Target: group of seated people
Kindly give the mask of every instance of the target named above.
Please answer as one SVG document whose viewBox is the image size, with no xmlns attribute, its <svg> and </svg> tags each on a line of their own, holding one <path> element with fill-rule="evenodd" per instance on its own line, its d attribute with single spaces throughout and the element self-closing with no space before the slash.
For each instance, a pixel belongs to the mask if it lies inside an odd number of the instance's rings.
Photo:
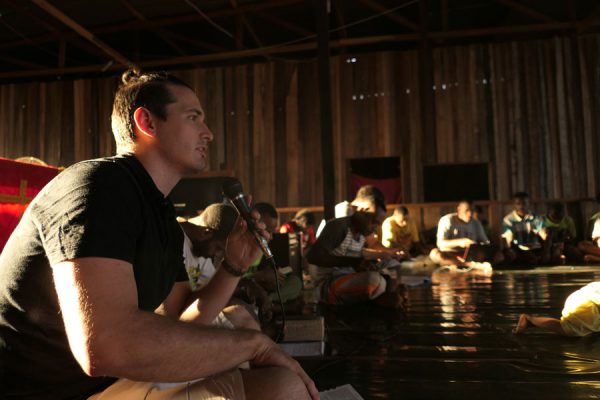
<svg viewBox="0 0 600 400">
<path fill-rule="evenodd" d="M 389 274 L 390 270 L 397 269 L 405 255 L 401 250 L 390 249 L 376 242 L 375 229 L 385 217 L 386 208 L 383 196 L 376 188 L 369 186 L 362 189 L 353 201 L 346 205 L 342 216 L 328 221 L 317 239 L 315 232 L 315 218 L 313 213 L 307 210 L 300 210 L 293 219 L 279 226 L 279 216 L 274 206 L 268 203 L 261 202 L 254 205 L 269 233 L 296 233 L 300 239 L 301 254 L 307 265 L 306 273 L 310 275 L 321 300 L 331 304 L 354 304 L 362 302 L 370 302 L 389 307 L 402 307 L 405 301 L 405 291 L 399 283 L 397 274 Z M 198 216 L 180 221 L 185 237 L 183 254 L 191 290 L 196 292 L 203 309 L 212 311 L 202 313 L 208 321 L 223 326 L 240 326 L 260 329 L 260 324 L 266 327 L 274 314 L 284 306 L 288 309 L 302 303 L 303 282 L 301 275 L 284 268 L 273 269 L 271 263 L 261 254 L 242 276 L 230 300 L 225 305 L 219 295 L 219 280 L 215 275 L 222 263 L 227 237 L 235 225 L 238 215 L 237 210 L 229 204 L 219 203 L 210 205 Z M 250 322 L 249 315 L 256 321 Z"/>
<path fill-rule="evenodd" d="M 270 233 L 296 233 L 299 237 L 302 257 L 305 265 L 304 278 L 311 281 L 320 301 L 330 304 L 352 304 L 369 302 L 389 307 L 402 307 L 406 299 L 405 290 L 399 279 L 402 262 L 420 257 L 453 271 L 472 271 L 490 275 L 493 266 L 556 264 L 571 262 L 600 262 L 600 212 L 591 218 L 593 228 L 589 233 L 590 240 L 577 243 L 575 225 L 572 218 L 566 215 L 562 203 L 551 203 L 546 215 L 535 215 L 531 210 L 527 193 L 519 192 L 513 196 L 513 210 L 502 219 L 502 240 L 499 248 L 493 250 L 489 238 L 489 226 L 482 216 L 482 209 L 469 201 L 460 201 L 455 212 L 445 215 L 438 222 L 435 246 L 424 242 L 415 223 L 406 207 L 400 205 L 388 218 L 384 196 L 377 188 L 368 185 L 360 188 L 354 200 L 340 203 L 335 207 L 336 218 L 322 223 L 317 236 L 315 215 L 307 209 L 299 210 L 293 219 L 280 225 L 278 211 L 270 203 L 257 203 L 255 207 Z M 192 289 L 207 291 L 206 287 L 221 257 L 225 239 L 235 223 L 237 212 L 231 205 L 215 204 L 210 206 L 199 216 L 180 223 L 186 234 L 184 255 Z M 242 278 L 234 294 L 234 303 L 246 305 L 246 309 L 254 310 L 264 324 L 282 307 L 281 302 L 288 307 L 302 304 L 303 279 L 299 275 L 278 269 L 274 271 L 264 257 L 259 257 Z"/>
<path fill-rule="evenodd" d="M 406 254 L 416 255 L 428 253 L 432 261 L 443 266 L 450 266 L 458 269 L 491 271 L 491 267 L 531 266 L 547 264 L 582 263 L 600 262 L 600 213 L 594 214 L 589 221 L 586 240 L 578 242 L 574 220 L 566 214 L 564 204 L 557 202 L 549 204 L 547 214 L 537 215 L 531 210 L 527 193 L 519 192 L 513 195 L 513 210 L 502 219 L 501 241 L 498 248 L 493 248 L 489 239 L 489 226 L 481 216 L 481 208 L 466 200 L 459 202 L 456 212 L 445 215 L 439 220 L 436 237 L 436 247 L 430 250 L 422 242 L 415 224 L 411 220 L 405 207 L 400 207 L 394 211 L 393 215 L 385 220 L 382 226 L 381 243 L 386 247 L 399 249 Z M 600 193 L 596 199 L 600 206 Z"/>
</svg>

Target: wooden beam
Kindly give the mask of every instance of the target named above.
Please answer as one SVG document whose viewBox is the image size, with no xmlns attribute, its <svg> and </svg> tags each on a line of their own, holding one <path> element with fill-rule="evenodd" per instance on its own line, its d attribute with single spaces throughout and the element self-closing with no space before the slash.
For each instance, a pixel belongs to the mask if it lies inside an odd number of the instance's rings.
<svg viewBox="0 0 600 400">
<path fill-rule="evenodd" d="M 134 65 L 133 63 L 99 39 L 89 31 L 69 17 L 45 0 L 31 0 L 31 1 L 63 23 L 71 28 L 81 36 L 95 45 L 117 61 L 125 66 L 130 67 Z"/>
<path fill-rule="evenodd" d="M 151 19 L 146 22 L 137 19 L 123 23 L 103 26 L 89 29 L 94 34 L 99 34 L 121 32 L 136 30 L 151 29 L 181 24 L 201 22 L 205 20 L 205 17 L 196 13 L 188 13 L 180 16 Z M 308 3 L 309 0 L 266 0 L 266 1 L 255 4 L 241 6 L 235 9 L 228 7 L 229 8 L 210 11 L 204 13 L 211 18 L 217 18 L 228 17 L 234 15 L 241 15 L 245 13 L 253 13 L 259 11 L 279 8 L 301 3 Z M 57 38 L 46 35 L 42 35 L 31 39 L 14 41 L 0 44 L 0 48 L 4 48 L 19 47 L 25 45 L 47 43 Z M 71 31 L 63 31 L 56 37 L 59 39 L 70 39 L 79 37 L 78 34 Z"/>
<path fill-rule="evenodd" d="M 557 23 L 557 20 L 531 8 L 521 4 L 513 0 L 495 0 L 496 3 L 503 5 L 516 11 L 524 15 L 526 15 L 534 19 L 542 22 L 553 23 Z"/>
<path fill-rule="evenodd" d="M 37 70 L 44 68 L 46 67 L 29 61 L 28 61 L 8 56 L 4 55 L 0 55 L 0 60 L 21 67 Z"/>
<path fill-rule="evenodd" d="M 332 3 L 335 7 L 335 11 L 336 17 L 338 24 L 338 26 L 343 27 L 340 32 L 340 36 L 343 40 L 344 39 L 348 37 L 347 30 L 345 27 L 345 20 L 343 14 L 343 7 L 342 0 L 333 0 L 333 3 Z"/>
<path fill-rule="evenodd" d="M 581 20 L 577 25 L 577 29 L 578 33 L 583 33 L 591 28 L 595 25 L 600 21 L 600 6 L 599 4 L 589 16 Z"/>
<path fill-rule="evenodd" d="M 309 36 L 314 35 L 314 32 L 309 31 L 303 28 L 298 25 L 288 21 L 284 20 L 269 13 L 262 11 L 257 11 L 252 13 L 253 14 L 274 24 L 285 29 L 303 36 Z"/>
<path fill-rule="evenodd" d="M 165 33 L 166 29 L 160 28 L 153 32 L 157 34 L 163 41 L 180 55 L 185 56 L 188 54 L 182 50 L 180 46 L 179 46 Z M 127 10 L 137 19 L 146 23 L 149 20 L 128 0 L 120 0 Z"/>
<path fill-rule="evenodd" d="M 258 47 L 264 47 L 264 46 L 261 40 L 258 36 L 253 28 L 244 14 L 241 14 L 240 17 L 245 27 L 250 34 L 254 40 Z M 237 0 L 229 0 L 230 3 L 233 8 L 236 9 L 238 8 Z"/>
<path fill-rule="evenodd" d="M 45 34 L 40 37 L 44 39 L 45 43 L 54 39 L 61 40 L 67 40 L 74 46 L 96 57 L 103 59 L 104 53 L 99 51 L 99 50 L 85 42 L 78 36 L 73 36 L 65 39 L 61 38 L 62 32 L 55 25 L 50 23 L 39 17 L 28 9 L 22 6 L 22 3 L 18 3 L 13 0 L 4 0 L 12 9 L 48 30 L 51 35 Z M 24 39 L 21 45 L 11 47 L 18 47 L 22 45 L 33 44 L 37 44 L 34 39 Z"/>
<path fill-rule="evenodd" d="M 334 217 L 335 193 L 334 152 L 333 143 L 333 124 L 331 90 L 330 61 L 328 1 L 320 0 L 314 0 L 316 15 L 316 25 L 318 48 L 318 79 L 319 83 L 318 90 L 320 117 L 321 155 L 323 194 L 324 218 L 328 220 Z"/>
<path fill-rule="evenodd" d="M 433 52 L 429 35 L 428 0 L 419 0 L 419 15 L 421 23 L 420 28 L 419 59 L 419 84 L 420 114 L 422 130 L 422 143 L 430 145 L 423 153 L 421 159 L 422 163 L 432 163 L 437 161 L 438 159 L 435 143 L 437 143 L 436 136 L 435 99 L 432 87 L 434 82 L 433 59 Z"/>
<path fill-rule="evenodd" d="M 225 48 L 220 46 L 219 46 L 193 38 L 189 37 L 190 36 L 180 34 L 169 30 L 164 29 L 163 32 L 166 36 L 171 37 L 178 40 L 182 42 L 186 42 L 192 45 L 202 49 L 208 50 L 212 52 L 223 52 L 229 50 Z"/>
<path fill-rule="evenodd" d="M 300 44 L 284 46 L 275 45 L 256 49 L 250 49 L 209 54 L 195 55 L 183 57 L 172 57 L 168 59 L 152 60 L 139 63 L 139 66 L 144 68 L 161 67 L 239 59 L 275 54 L 298 53 L 308 51 L 314 51 L 317 47 L 316 41 Z M 452 38 L 460 38 L 532 32 L 555 31 L 564 31 L 575 30 L 575 25 L 568 23 L 560 23 L 556 24 L 546 24 L 467 30 L 443 32 L 427 32 L 426 37 L 430 39 L 437 40 Z M 368 37 L 352 38 L 330 41 L 330 47 L 334 48 L 388 43 L 419 42 L 423 36 L 414 32 L 409 34 L 372 36 Z M 37 71 L 17 71 L 0 73 L 0 79 L 21 78 L 38 76 L 61 75 L 80 73 L 97 73 L 105 68 L 105 64 L 97 64 L 78 67 L 48 69 Z M 113 65 L 105 70 L 123 70 L 119 65 Z"/>
<path fill-rule="evenodd" d="M 58 67 L 63 69 L 66 65 L 66 41 L 64 40 L 60 40 L 59 42 L 58 55 Z"/>
<path fill-rule="evenodd" d="M 407 18 L 401 16 L 394 13 L 385 13 L 384 16 L 413 31 L 419 31 L 419 26 L 415 23 Z M 389 8 L 381 4 L 375 0 L 360 0 L 360 2 L 364 4 L 370 8 L 380 13 L 383 13 L 389 10 Z"/>
<path fill-rule="evenodd" d="M 105 33 L 118 32 L 148 28 L 155 28 L 189 23 L 193 23 L 205 21 L 205 17 L 196 13 L 186 13 L 188 14 L 177 16 L 153 19 L 148 21 L 147 27 L 138 21 L 131 21 L 114 25 L 108 25 L 103 27 L 99 27 L 93 30 L 94 33 Z M 301 3 L 307 3 L 309 0 L 267 0 L 257 3 L 253 3 L 249 5 L 243 5 L 236 8 L 227 7 L 227 8 L 210 11 L 205 12 L 206 16 L 213 18 L 221 18 L 236 15 L 242 15 L 259 11 L 280 8 Z"/>
<path fill-rule="evenodd" d="M 449 22 L 448 17 L 448 0 L 441 0 L 441 7 L 442 27 L 442 31 L 444 32 L 448 31 Z"/>
</svg>

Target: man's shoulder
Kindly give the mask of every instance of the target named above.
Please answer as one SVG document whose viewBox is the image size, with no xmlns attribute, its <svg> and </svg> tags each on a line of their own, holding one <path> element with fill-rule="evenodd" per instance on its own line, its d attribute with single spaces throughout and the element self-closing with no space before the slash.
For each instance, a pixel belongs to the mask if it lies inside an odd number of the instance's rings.
<svg viewBox="0 0 600 400">
<path fill-rule="evenodd" d="M 455 213 L 449 213 L 442 216 L 439 221 L 440 224 L 449 224 L 453 223 L 457 216 L 457 214 Z"/>
<path fill-rule="evenodd" d="M 327 220 L 326 226 L 333 227 L 348 227 L 350 222 L 350 217 L 347 216 L 345 217 L 334 218 L 328 221 Z"/>
</svg>

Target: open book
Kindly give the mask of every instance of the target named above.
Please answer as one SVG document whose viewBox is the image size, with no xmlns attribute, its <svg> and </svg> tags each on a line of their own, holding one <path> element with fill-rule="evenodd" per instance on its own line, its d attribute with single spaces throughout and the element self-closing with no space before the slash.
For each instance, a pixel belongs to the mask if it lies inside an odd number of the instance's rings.
<svg viewBox="0 0 600 400">
<path fill-rule="evenodd" d="M 320 396 L 321 400 L 364 400 L 361 396 L 350 384 L 346 384 L 333 389 L 320 392 Z"/>
</svg>

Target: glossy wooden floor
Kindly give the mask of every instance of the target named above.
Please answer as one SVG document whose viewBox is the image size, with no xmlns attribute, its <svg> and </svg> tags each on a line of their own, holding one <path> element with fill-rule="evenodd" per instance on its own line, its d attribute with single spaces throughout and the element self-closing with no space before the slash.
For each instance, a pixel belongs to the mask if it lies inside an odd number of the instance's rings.
<svg viewBox="0 0 600 400">
<path fill-rule="evenodd" d="M 322 390 L 349 383 L 366 399 L 545 399 L 581 399 L 600 398 L 600 335 L 592 335 L 585 338 L 565 338 L 533 328 L 518 336 L 511 332 L 521 312 L 559 317 L 566 297 L 572 292 L 592 281 L 600 279 L 600 267 L 548 267 L 529 270 L 496 271 L 492 277 L 478 277 L 465 274 L 436 277 L 430 285 L 409 289 L 410 302 L 405 314 L 371 306 L 349 307 L 323 307 L 318 310 L 325 316 L 328 345 L 327 356 L 322 358 L 306 358 L 300 361 Z"/>
</svg>

